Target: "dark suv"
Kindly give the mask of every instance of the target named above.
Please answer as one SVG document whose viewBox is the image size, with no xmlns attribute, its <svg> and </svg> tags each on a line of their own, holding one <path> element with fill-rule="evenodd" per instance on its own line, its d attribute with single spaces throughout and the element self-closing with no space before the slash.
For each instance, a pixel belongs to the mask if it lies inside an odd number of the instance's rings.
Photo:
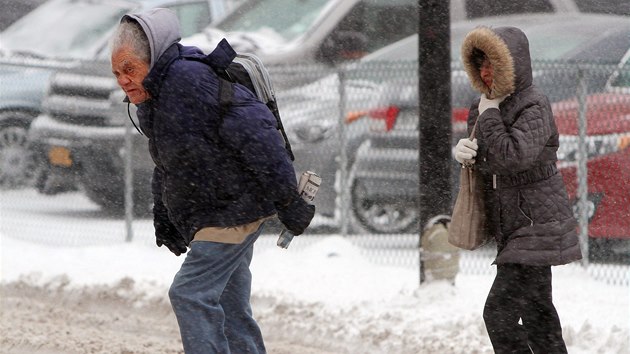
<svg viewBox="0 0 630 354">
<path fill-rule="evenodd" d="M 131 0 L 109 1 L 79 0 L 50 0 L 40 6 L 15 22 L 0 34 L 0 188 L 12 188 L 28 185 L 32 178 L 36 169 L 27 136 L 31 122 L 41 111 L 41 104 L 51 74 L 58 70 L 70 69 L 79 65 L 82 60 L 108 60 L 107 40 L 124 13 L 156 7 L 168 7 L 176 12 L 182 25 L 183 34 L 189 36 L 199 31 L 212 21 L 211 6 L 227 0 Z M 224 13 L 215 13 L 218 17 Z"/>
<path fill-rule="evenodd" d="M 131 151 L 133 155 L 133 177 L 136 200 L 136 211 L 142 214 L 149 210 L 150 200 L 150 181 L 153 163 L 146 147 L 146 138 L 135 131 L 128 120 L 127 111 L 135 118 L 135 106 L 123 102 L 124 94 L 118 87 L 111 73 L 109 62 L 84 62 L 81 66 L 66 70 L 58 70 L 51 78 L 47 95 L 42 104 L 43 113 L 32 123 L 29 137 L 33 144 L 33 149 L 37 155 L 42 157 L 45 167 L 37 179 L 36 186 L 39 191 L 46 194 L 52 194 L 82 188 L 90 199 L 108 210 L 121 211 L 124 200 L 124 184 L 125 156 Z M 125 144 L 125 135 L 130 133 L 131 150 Z"/>
</svg>

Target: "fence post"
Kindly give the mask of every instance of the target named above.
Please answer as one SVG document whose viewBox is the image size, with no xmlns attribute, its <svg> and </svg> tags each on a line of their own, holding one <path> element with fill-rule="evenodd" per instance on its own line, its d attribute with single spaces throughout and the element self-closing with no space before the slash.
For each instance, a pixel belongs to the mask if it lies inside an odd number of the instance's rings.
<svg viewBox="0 0 630 354">
<path fill-rule="evenodd" d="M 125 154 L 123 155 L 124 163 L 124 202 L 125 216 L 126 238 L 126 242 L 131 242 L 133 238 L 133 231 L 132 227 L 133 221 L 133 211 L 134 207 L 133 194 L 133 178 L 132 161 L 133 149 L 131 120 L 126 119 L 124 139 L 124 148 Z"/>
<path fill-rule="evenodd" d="M 348 229 L 348 216 L 350 205 L 350 190 L 347 175 L 348 177 L 348 168 L 346 126 L 345 122 L 346 108 L 346 85 L 345 68 L 341 64 L 337 73 L 339 85 L 338 87 L 339 99 L 339 104 L 338 108 L 339 112 L 339 134 L 340 148 L 339 187 L 340 203 L 339 207 L 340 227 L 340 234 L 347 237 Z"/>
<path fill-rule="evenodd" d="M 577 90 L 578 108 L 578 141 L 577 170 L 578 186 L 577 190 L 578 202 L 578 214 L 579 236 L 581 247 L 583 253 L 582 266 L 587 267 L 589 263 L 588 206 L 587 163 L 587 144 L 586 140 L 587 128 L 587 121 L 586 117 L 587 107 L 586 101 L 587 89 L 587 84 L 584 70 L 578 67 L 578 86 Z"/>
</svg>

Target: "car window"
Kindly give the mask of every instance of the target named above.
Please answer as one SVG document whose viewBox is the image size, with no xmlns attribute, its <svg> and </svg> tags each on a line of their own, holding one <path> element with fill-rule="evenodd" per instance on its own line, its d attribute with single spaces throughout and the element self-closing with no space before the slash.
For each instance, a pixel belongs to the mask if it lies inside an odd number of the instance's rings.
<svg viewBox="0 0 630 354">
<path fill-rule="evenodd" d="M 513 24 L 524 30 L 529 38 L 531 55 L 534 60 L 547 60 L 570 59 L 588 62 L 597 61 L 601 63 L 612 62 L 617 63 L 628 48 L 628 35 L 630 28 L 630 22 L 624 24 L 619 21 L 615 22 L 607 17 L 596 23 L 580 16 L 577 21 L 558 27 L 556 23 L 547 25 L 534 21 Z M 397 60 L 409 60 L 417 58 L 418 52 L 418 37 L 413 35 L 365 57 L 364 60 L 382 61 Z M 451 33 L 452 40 L 451 49 L 451 59 L 458 60 L 460 56 L 461 44 L 466 34 L 478 24 L 462 22 L 453 26 Z M 482 24 L 497 26 L 490 22 Z M 608 30 L 601 28 L 605 25 L 610 28 Z M 589 22 L 589 26 L 584 26 L 585 21 Z"/>
<path fill-rule="evenodd" d="M 551 34 L 543 29 L 527 32 L 530 42 L 530 49 L 532 58 L 546 60 L 556 60 L 560 59 L 599 63 L 603 64 L 608 63 L 617 63 L 627 48 L 628 38 L 628 32 L 614 32 L 598 35 L 589 31 L 570 31 L 558 32 Z"/>
<path fill-rule="evenodd" d="M 129 11 L 129 7 L 121 6 L 121 2 L 99 2 L 80 0 L 57 0 L 45 3 L 6 29 L 2 34 L 0 44 L 3 50 L 15 52 L 30 53 L 36 56 L 88 59 L 94 56 L 96 52 L 103 44 L 103 38 L 115 25 L 125 13 Z"/>
<path fill-rule="evenodd" d="M 565 56 L 565 59 L 604 64 L 618 64 L 620 59 L 628 49 L 630 45 L 630 19 L 628 19 L 629 23 L 626 30 L 612 31 L 603 34 L 599 37 L 585 45 L 581 46 L 575 53 Z"/>
<path fill-rule="evenodd" d="M 415 60 L 418 56 L 418 39 L 417 35 L 412 35 L 408 37 L 379 50 L 363 58 L 362 61 L 384 61 L 407 60 Z"/>
<path fill-rule="evenodd" d="M 328 0 L 279 0 L 275 1 L 251 1 L 240 7 L 231 14 L 212 26 L 226 32 L 242 31 L 246 32 L 273 31 L 279 35 L 287 41 L 290 41 L 305 33 L 311 27 L 315 20 L 328 3 Z"/>
<path fill-rule="evenodd" d="M 42 4 L 45 0 L 0 0 L 0 7 L 3 11 L 0 11 L 0 31 L 3 30 L 11 24 L 34 9 L 38 6 Z"/>
<path fill-rule="evenodd" d="M 207 4 L 200 2 L 195 3 L 189 3 L 167 6 L 174 11 L 175 11 L 179 20 L 182 37 L 187 37 L 200 32 L 210 23 L 211 16 Z"/>
<path fill-rule="evenodd" d="M 418 31 L 418 27 L 417 4 L 416 0 L 380 1 L 370 0 L 366 0 L 357 3 L 344 19 L 340 22 L 335 31 L 336 33 L 345 32 L 351 32 L 361 34 L 366 40 L 364 51 L 368 53 L 372 52 Z"/>
<path fill-rule="evenodd" d="M 550 13 L 554 12 L 554 8 L 549 0 L 508 1 L 484 0 L 466 0 L 465 3 L 467 18 L 471 19 L 489 16 L 506 15 L 524 13 Z"/>
<path fill-rule="evenodd" d="M 630 1 L 626 0 L 574 0 L 578 8 L 582 12 L 597 13 L 601 13 L 623 15 L 630 15 Z"/>
<path fill-rule="evenodd" d="M 533 59 L 552 60 L 556 60 L 564 57 L 568 53 L 573 51 L 581 45 L 588 42 L 591 38 L 591 36 L 585 33 L 571 33 L 566 31 L 562 32 L 558 32 L 551 34 L 541 30 L 535 31 L 533 30 L 527 33 L 530 44 L 530 53 Z"/>
<path fill-rule="evenodd" d="M 628 36 L 630 29 L 630 18 L 627 22 L 624 18 L 598 15 L 568 17 L 561 23 L 556 21 L 542 22 L 540 20 L 512 21 L 513 25 L 522 29 L 526 34 L 529 40 L 531 57 L 535 60 L 574 60 L 605 63 L 618 63 L 625 50 L 627 50 Z M 463 25 L 455 25 L 452 34 L 453 39 L 451 49 L 453 58 L 459 58 L 460 47 L 464 37 L 475 25 L 462 23 Z M 479 21 L 475 23 L 493 26 L 504 25 L 505 21 Z"/>
</svg>

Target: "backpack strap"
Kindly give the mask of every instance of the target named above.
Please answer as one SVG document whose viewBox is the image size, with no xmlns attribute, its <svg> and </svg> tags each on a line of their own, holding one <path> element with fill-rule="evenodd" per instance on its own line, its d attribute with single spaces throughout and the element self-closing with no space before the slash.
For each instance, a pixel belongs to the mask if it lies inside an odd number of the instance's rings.
<svg viewBox="0 0 630 354">
<path fill-rule="evenodd" d="M 219 117 L 220 121 L 219 124 L 222 124 L 225 116 L 228 112 L 233 102 L 234 86 L 233 88 L 234 83 L 219 76 Z"/>
<path fill-rule="evenodd" d="M 295 159 L 288 137 L 285 131 L 282 123 L 277 105 L 275 100 L 271 100 L 266 104 L 276 119 L 277 129 L 281 132 L 283 139 L 285 143 L 285 148 L 287 151 L 291 160 L 294 161 Z"/>
<path fill-rule="evenodd" d="M 215 49 L 209 54 L 203 57 L 196 57 L 194 58 L 205 63 L 211 67 L 217 70 L 225 72 L 233 61 L 237 54 L 224 37 L 219 43 Z"/>
<path fill-rule="evenodd" d="M 248 70 L 242 62 L 235 61 L 237 54 L 224 37 L 212 52 L 206 56 L 184 56 L 183 59 L 190 60 L 199 61 L 209 66 L 211 71 L 215 72 L 219 79 L 219 91 L 218 95 L 220 124 L 222 124 L 225 116 L 228 112 L 233 102 L 234 88 L 234 84 L 237 82 L 242 84 L 255 95 L 258 96 L 260 90 L 253 86 L 252 79 L 244 80 L 250 75 Z M 272 87 L 265 95 L 267 102 L 263 102 L 270 110 L 276 119 L 277 124 L 277 128 L 281 133 L 285 143 L 285 147 L 292 162 L 295 160 L 289 140 L 281 120 Z M 262 69 L 262 64 L 258 58 L 254 58 Z M 263 75 L 268 75 L 265 68 Z"/>
<path fill-rule="evenodd" d="M 233 96 L 234 90 L 233 85 L 234 79 L 231 78 L 227 70 L 230 65 L 233 61 L 237 54 L 224 37 L 218 44 L 216 48 L 209 54 L 205 56 L 183 56 L 184 59 L 189 60 L 200 61 L 207 65 L 216 73 L 219 78 L 219 92 L 218 96 L 219 106 L 219 112 L 220 124 L 222 123 L 224 118 L 233 102 Z"/>
</svg>

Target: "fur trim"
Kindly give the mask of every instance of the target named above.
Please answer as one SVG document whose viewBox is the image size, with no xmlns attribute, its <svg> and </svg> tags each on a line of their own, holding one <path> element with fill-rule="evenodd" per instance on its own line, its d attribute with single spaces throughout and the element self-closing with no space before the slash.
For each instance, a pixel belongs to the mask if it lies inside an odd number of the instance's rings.
<svg viewBox="0 0 630 354">
<path fill-rule="evenodd" d="M 485 93 L 488 98 L 491 99 L 511 94 L 515 91 L 515 76 L 514 61 L 510 51 L 506 43 L 489 27 L 482 26 L 476 28 L 467 34 L 462 44 L 461 51 L 462 61 L 465 70 L 473 87 L 481 93 Z M 493 66 L 494 71 L 492 87 L 487 87 L 481 78 L 480 72 L 471 61 L 472 52 L 475 47 L 483 51 L 489 59 Z"/>
</svg>

